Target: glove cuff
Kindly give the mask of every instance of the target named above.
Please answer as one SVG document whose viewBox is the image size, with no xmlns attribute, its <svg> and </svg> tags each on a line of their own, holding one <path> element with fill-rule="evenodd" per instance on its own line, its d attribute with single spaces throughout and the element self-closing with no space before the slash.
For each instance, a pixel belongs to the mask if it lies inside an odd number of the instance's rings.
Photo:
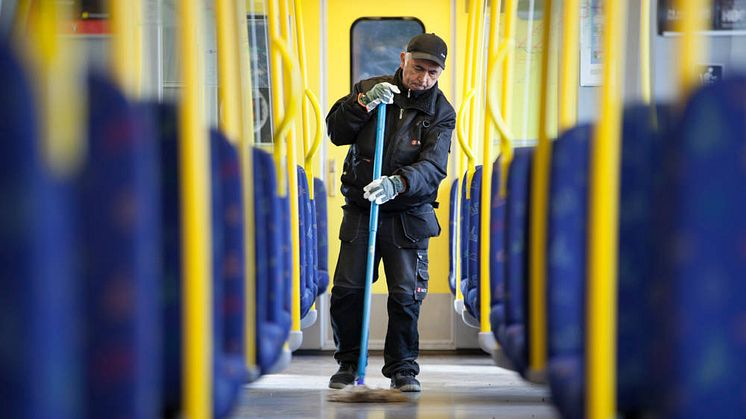
<svg viewBox="0 0 746 419">
<path fill-rule="evenodd" d="M 370 105 L 372 101 L 363 93 L 359 93 L 357 99 L 358 104 L 365 108 L 367 112 L 369 112 L 373 109 L 370 106 Z"/>
<path fill-rule="evenodd" d="M 406 188 L 405 182 L 403 178 L 399 175 L 394 175 L 389 177 L 390 181 L 391 180 L 394 187 L 394 193 L 397 194 L 404 192 Z"/>
</svg>

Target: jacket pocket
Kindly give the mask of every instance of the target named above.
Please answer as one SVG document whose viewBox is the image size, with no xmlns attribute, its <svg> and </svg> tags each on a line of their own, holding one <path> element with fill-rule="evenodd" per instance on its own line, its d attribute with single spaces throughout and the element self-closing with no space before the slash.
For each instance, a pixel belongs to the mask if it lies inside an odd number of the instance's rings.
<svg viewBox="0 0 746 419">
<path fill-rule="evenodd" d="M 428 290 L 429 275 L 428 268 L 428 257 L 427 250 L 418 250 L 417 255 L 418 259 L 417 264 L 417 275 L 415 287 L 414 297 L 416 301 L 420 301 L 424 300 L 427 294 Z"/>
</svg>

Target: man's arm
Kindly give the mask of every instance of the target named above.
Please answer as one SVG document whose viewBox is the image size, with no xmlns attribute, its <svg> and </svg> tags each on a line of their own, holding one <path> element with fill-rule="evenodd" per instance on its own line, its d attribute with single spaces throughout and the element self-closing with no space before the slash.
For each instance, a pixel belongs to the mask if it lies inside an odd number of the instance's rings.
<svg viewBox="0 0 746 419">
<path fill-rule="evenodd" d="M 447 175 L 447 167 L 452 133 L 455 126 L 455 114 L 451 109 L 446 118 L 430 129 L 427 135 L 421 140 L 422 146 L 418 161 L 408 166 L 401 167 L 395 173 L 405 178 L 406 188 L 401 196 L 416 198 L 424 198 L 436 193 L 441 182 Z"/>
<path fill-rule="evenodd" d="M 362 127 L 370 118 L 372 114 L 368 112 L 366 108 L 358 102 L 358 97 L 361 92 L 361 84 L 357 83 L 350 94 L 338 100 L 333 106 L 326 117 L 326 121 L 328 134 L 333 144 L 338 145 L 349 145 L 355 143 L 356 138 L 359 131 Z"/>
</svg>

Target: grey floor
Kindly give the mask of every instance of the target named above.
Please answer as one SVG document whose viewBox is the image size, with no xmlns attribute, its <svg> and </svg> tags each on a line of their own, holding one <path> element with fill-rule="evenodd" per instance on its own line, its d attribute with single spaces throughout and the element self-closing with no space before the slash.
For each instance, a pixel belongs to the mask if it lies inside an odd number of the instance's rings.
<svg viewBox="0 0 746 419">
<path fill-rule="evenodd" d="M 367 403 L 352 404 L 328 402 L 326 396 L 331 390 L 327 388 L 328 378 L 336 369 L 336 364 L 330 355 L 295 355 L 290 367 L 281 374 L 267 375 L 246 387 L 231 418 L 348 418 L 352 419 L 411 418 L 558 418 L 557 414 L 550 403 L 547 388 L 528 384 L 515 373 L 496 367 L 488 356 L 425 355 L 420 358 L 421 373 L 418 377 L 422 384 L 423 390 L 419 396 L 406 403 L 371 404 Z M 380 374 L 383 361 L 381 356 L 373 356 L 369 362 L 366 383 L 371 387 L 388 388 L 390 381 Z"/>
</svg>

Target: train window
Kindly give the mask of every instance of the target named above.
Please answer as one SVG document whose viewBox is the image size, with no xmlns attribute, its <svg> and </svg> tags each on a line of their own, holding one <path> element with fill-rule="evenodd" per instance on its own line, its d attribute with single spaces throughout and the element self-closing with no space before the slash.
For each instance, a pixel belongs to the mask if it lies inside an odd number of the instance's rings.
<svg viewBox="0 0 746 419">
<path fill-rule="evenodd" d="M 266 19 L 264 15 L 251 15 L 247 17 L 249 40 L 251 73 L 252 79 L 252 90 L 255 139 L 256 144 L 266 143 L 272 143 L 271 89 L 271 82 L 270 78 Z"/>
<path fill-rule="evenodd" d="M 360 80 L 375 76 L 393 74 L 400 64 L 399 54 L 405 49 L 407 43 L 412 37 L 425 31 L 424 24 L 419 19 L 411 17 L 396 17 L 392 18 L 366 17 L 357 19 L 352 25 L 350 34 L 351 56 L 351 83 L 353 84 Z"/>
</svg>

